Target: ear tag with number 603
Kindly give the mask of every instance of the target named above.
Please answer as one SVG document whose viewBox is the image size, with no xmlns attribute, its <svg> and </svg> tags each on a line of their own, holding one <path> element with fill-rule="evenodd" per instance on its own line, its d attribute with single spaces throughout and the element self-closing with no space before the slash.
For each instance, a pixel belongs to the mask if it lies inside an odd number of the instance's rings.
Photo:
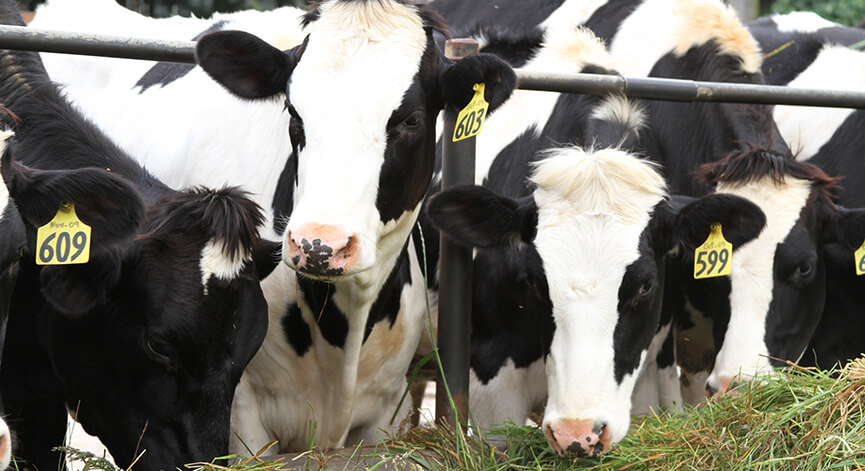
<svg viewBox="0 0 865 471">
<path fill-rule="evenodd" d="M 45 225 L 38 228 L 36 242 L 37 246 L 36 265 L 56 265 L 83 264 L 89 262 L 91 228 L 80 220 L 75 211 L 74 204 L 63 202 L 53 219 Z"/>
<path fill-rule="evenodd" d="M 731 266 L 732 244 L 724 238 L 721 224 L 712 224 L 711 231 L 706 241 L 695 249 L 694 278 L 699 279 L 723 276 L 731 274 Z"/>
<path fill-rule="evenodd" d="M 865 274 L 865 240 L 863 243 L 854 253 L 856 269 L 856 275 L 859 276 Z"/>
<path fill-rule="evenodd" d="M 452 141 L 456 142 L 471 137 L 475 136 L 480 133 L 484 122 L 489 105 L 484 98 L 485 84 L 482 82 L 473 85 L 474 95 L 468 104 L 458 113 Z"/>
</svg>

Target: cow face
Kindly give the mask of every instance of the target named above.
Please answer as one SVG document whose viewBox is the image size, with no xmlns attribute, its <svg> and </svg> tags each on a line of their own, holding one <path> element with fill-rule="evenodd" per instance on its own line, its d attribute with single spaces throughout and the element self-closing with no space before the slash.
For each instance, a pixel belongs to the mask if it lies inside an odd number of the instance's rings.
<svg viewBox="0 0 865 471">
<path fill-rule="evenodd" d="M 735 380 L 747 379 L 758 373 L 764 373 L 788 360 L 795 361 L 804 351 L 822 314 L 825 291 L 823 244 L 840 241 L 850 249 L 851 268 L 853 263 L 852 250 L 861 245 L 864 211 L 838 208 L 831 201 L 828 192 L 836 182 L 815 166 L 768 152 L 754 150 L 734 153 L 718 163 L 705 166 L 701 171 L 704 178 L 716 184 L 718 193 L 742 196 L 757 204 L 767 216 L 766 229 L 757 237 L 734 252 L 729 283 L 729 299 L 713 301 L 729 309 L 713 315 L 716 355 L 715 364 L 707 383 L 709 393 L 728 390 Z"/>
<path fill-rule="evenodd" d="M 197 55 L 202 68 L 236 95 L 246 98 L 284 96 L 291 121 L 287 131 L 293 150 L 276 192 L 274 207 L 283 237 L 283 260 L 291 267 L 309 276 L 335 280 L 379 267 L 387 272 L 404 244 L 430 180 L 434 163 L 436 113 L 446 104 L 458 109 L 470 101 L 473 83 L 486 83 L 486 99 L 494 108 L 510 94 L 515 82 L 513 71 L 501 61 L 486 55 L 474 55 L 454 64 L 444 58 L 434 44 L 433 30 L 442 27 L 433 12 L 398 1 L 342 1 L 321 2 L 308 17 L 309 36 L 302 45 L 284 54 L 246 33 L 223 32 L 207 35 L 198 42 Z M 382 280 L 386 272 L 366 274 Z"/>
<path fill-rule="evenodd" d="M 678 243 L 692 249 L 704 241 L 712 223 L 721 222 L 736 246 L 758 234 L 765 218 L 756 206 L 738 197 L 714 195 L 684 203 L 667 200 L 665 184 L 655 166 L 620 150 L 605 149 L 589 154 L 575 147 L 551 151 L 548 157 L 536 165 L 532 180 L 536 187 L 531 199 L 516 202 L 479 187 L 463 187 L 445 191 L 429 200 L 428 213 L 432 222 L 448 235 L 466 244 L 486 248 L 477 252 L 476 267 L 494 257 L 516 261 L 500 272 L 489 271 L 475 276 L 475 292 L 497 291 L 504 299 L 529 300 L 514 306 L 495 305 L 518 324 L 550 318 L 540 354 L 545 356 L 548 394 L 543 427 L 549 441 L 556 452 L 597 456 L 625 435 L 630 421 L 631 397 L 637 375 L 659 322 L 664 278 L 664 256 Z M 484 301 L 476 300 L 474 306 L 484 312 Z M 545 312 L 526 312 L 526 308 L 545 308 Z M 481 316 L 493 317 L 497 313 L 481 312 Z"/>
<path fill-rule="evenodd" d="M 99 436 L 119 462 L 127 462 L 146 449 L 137 465 L 149 470 L 176 466 L 179 457 L 204 459 L 224 453 L 228 445 L 229 415 L 235 387 L 242 372 L 263 339 L 266 328 L 266 305 L 250 258 L 262 218 L 257 207 L 236 190 L 213 191 L 200 189 L 165 196 L 149 209 L 138 236 L 91 255 L 91 261 L 84 265 L 42 268 L 38 275 L 40 289 L 51 306 L 43 311 L 44 327 L 52 338 L 52 366 L 67 387 L 67 404 L 89 433 Z M 112 387 L 93 387 L 108 380 Z"/>
</svg>

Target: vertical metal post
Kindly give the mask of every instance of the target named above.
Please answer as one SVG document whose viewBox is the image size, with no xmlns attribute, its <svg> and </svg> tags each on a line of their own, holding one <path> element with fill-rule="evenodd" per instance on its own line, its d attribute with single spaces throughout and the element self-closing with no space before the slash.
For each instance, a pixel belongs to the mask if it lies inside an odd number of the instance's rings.
<svg viewBox="0 0 865 471">
<path fill-rule="evenodd" d="M 472 274 L 472 249 L 457 244 L 442 233 L 440 243 L 438 345 L 446 382 L 455 402 L 457 417 L 452 412 L 442 378 L 437 381 L 436 396 L 436 419 L 438 423 L 447 422 L 453 425 L 457 422 L 466 423 L 468 416 L 471 296 Z M 444 116 L 442 179 L 442 190 L 457 185 L 474 183 L 475 165 L 475 137 L 452 142 L 458 111 L 446 106 Z M 457 61 L 469 54 L 478 52 L 479 48 L 477 41 L 470 39 L 456 39 L 447 41 L 444 54 L 450 59 Z"/>
</svg>

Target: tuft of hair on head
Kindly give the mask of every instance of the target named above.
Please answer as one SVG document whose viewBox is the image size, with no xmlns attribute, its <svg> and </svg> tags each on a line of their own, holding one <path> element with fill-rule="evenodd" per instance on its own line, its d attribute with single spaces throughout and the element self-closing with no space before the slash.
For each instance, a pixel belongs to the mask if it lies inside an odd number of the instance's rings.
<svg viewBox="0 0 865 471">
<path fill-rule="evenodd" d="M 592 64 L 607 69 L 616 69 L 615 62 L 602 39 L 598 38 L 591 30 L 584 26 L 563 26 L 551 27 L 546 31 L 539 55 L 548 56 L 564 63 L 575 64 L 580 67 L 585 64 Z"/>
<path fill-rule="evenodd" d="M 733 7 L 714 0 L 677 0 L 673 13 L 682 18 L 677 39 L 675 52 L 680 55 L 685 54 L 690 48 L 713 40 L 719 45 L 721 53 L 740 58 L 743 70 L 749 73 L 760 73 L 763 58 L 761 50 L 756 40 L 742 23 Z"/>
<path fill-rule="evenodd" d="M 772 150 L 758 147 L 751 146 L 746 148 L 732 151 L 719 161 L 708 163 L 701 165 L 696 174 L 698 181 L 714 187 L 721 184 L 737 187 L 767 179 L 771 180 L 776 186 L 784 185 L 788 177 L 810 182 L 814 186 L 820 188 L 829 199 L 831 191 L 837 188 L 840 178 L 827 175 L 821 168 L 811 163 L 800 161 Z"/>
<path fill-rule="evenodd" d="M 589 215 L 609 215 L 626 222 L 636 221 L 644 217 L 647 209 L 654 207 L 657 202 L 667 197 L 667 185 L 657 164 L 620 149 L 608 148 L 588 151 L 578 146 L 567 146 L 546 150 L 543 159 L 535 162 L 531 180 L 537 187 L 536 196 L 540 207 L 543 200 L 553 199 L 567 202 L 577 213 Z"/>
<path fill-rule="evenodd" d="M 604 97 L 598 105 L 591 111 L 591 116 L 596 119 L 616 123 L 620 123 L 628 129 L 638 132 L 646 126 L 648 121 L 644 108 L 640 102 L 630 99 L 622 94 L 616 93 Z"/>
</svg>

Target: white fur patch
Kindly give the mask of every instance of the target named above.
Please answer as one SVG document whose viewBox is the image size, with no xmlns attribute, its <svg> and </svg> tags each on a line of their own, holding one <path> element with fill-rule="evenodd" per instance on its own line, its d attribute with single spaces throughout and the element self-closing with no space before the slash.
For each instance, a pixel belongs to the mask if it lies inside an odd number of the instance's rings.
<svg viewBox="0 0 865 471">
<path fill-rule="evenodd" d="M 250 259 L 250 254 L 243 253 L 239 251 L 233 254 L 226 254 L 222 243 L 216 243 L 211 240 L 206 243 L 201 253 L 200 264 L 200 268 L 205 295 L 207 294 L 207 283 L 212 275 L 222 280 L 230 280 L 237 277 L 245 264 Z"/>
<path fill-rule="evenodd" d="M 841 125 L 856 110 L 851 108 L 810 107 L 777 105 L 774 111 L 774 118 L 783 137 L 798 160 L 808 160 L 818 153 L 821 147 L 826 144 Z M 829 46 L 823 48 L 809 67 L 799 74 L 788 86 L 796 88 L 816 88 L 834 90 L 865 90 L 865 52 L 853 50 L 843 46 Z"/>
<path fill-rule="evenodd" d="M 8 426 L 2 418 L 0 418 L 0 470 L 4 470 L 7 469 L 11 461 L 11 453 L 12 449 L 11 436 Z"/>
<path fill-rule="evenodd" d="M 621 95 L 609 95 L 604 98 L 598 107 L 592 111 L 592 117 L 596 119 L 611 122 L 618 122 L 637 132 L 646 126 L 647 117 L 643 108 L 638 102 L 630 100 L 625 96 Z"/>
<path fill-rule="evenodd" d="M 524 368 L 517 368 L 509 357 L 505 363 L 487 384 L 483 384 L 477 377 L 474 370 L 470 371 L 470 410 L 473 423 L 483 429 L 489 429 L 496 425 L 509 421 L 519 425 L 525 424 L 531 412 L 542 408 L 547 395 L 544 360 L 540 358 Z"/>
<path fill-rule="evenodd" d="M 770 16 L 772 20 L 776 25 L 779 32 L 793 32 L 812 33 L 824 28 L 838 27 L 839 25 L 823 18 L 815 12 L 805 11 L 798 11 L 782 15 L 778 14 Z"/>
<path fill-rule="evenodd" d="M 549 120 L 560 94 L 542 91 L 515 90 L 510 98 L 491 115 L 484 125 L 484 130 L 476 139 L 476 163 L 475 182 L 480 185 L 487 176 L 490 168 L 501 150 L 516 138 L 525 132 L 532 130 L 538 136 Z M 556 73 L 578 73 L 589 63 L 613 69 L 613 61 L 603 44 L 592 32 L 585 27 L 570 27 L 552 28 L 547 31 L 543 45 L 534 58 L 520 70 Z"/>
<path fill-rule="evenodd" d="M 6 208 L 9 205 L 10 197 L 9 191 L 4 178 L 0 174 L 0 218 L 1 220 Z M 2 156 L 6 148 L 6 142 L 10 137 L 14 135 L 14 131 L 4 130 L 0 132 L 0 156 Z"/>
<path fill-rule="evenodd" d="M 741 246 L 733 253 L 730 280 L 731 285 L 730 304 L 731 315 L 723 345 L 717 355 L 714 368 L 708 379 L 709 383 L 717 386 L 721 378 L 733 378 L 741 373 L 744 380 L 760 373 L 771 372 L 765 338 L 766 320 L 771 301 L 774 282 L 774 259 L 777 246 L 786 239 L 791 229 L 798 220 L 811 192 L 810 181 L 788 178 L 784 184 L 776 185 L 770 176 L 758 181 L 742 186 L 719 185 L 716 192 L 741 196 L 757 204 L 766 215 L 766 226 L 758 237 Z"/>
<path fill-rule="evenodd" d="M 751 73 L 759 72 L 762 61 L 762 54 L 756 41 L 742 24 L 733 8 L 715 0 L 646 0 L 622 23 L 610 46 L 610 51 L 621 65 L 620 71 L 625 75 L 648 76 L 654 64 L 666 54 L 671 53 L 681 57 L 691 48 L 715 40 L 723 53 L 739 57 L 744 71 Z"/>
<path fill-rule="evenodd" d="M 592 15 L 597 9 L 606 4 L 609 0 L 565 0 L 550 16 L 538 26 L 542 29 L 551 29 L 559 27 L 573 27 L 573 25 L 584 24 Z"/>
<path fill-rule="evenodd" d="M 628 428 L 631 396 L 636 379 L 635 375 L 628 375 L 618 385 L 613 372 L 614 348 L 613 336 L 618 320 L 618 291 L 628 266 L 639 257 L 639 242 L 655 207 L 666 195 L 666 186 L 655 165 L 620 150 L 606 149 L 588 153 L 577 148 L 564 148 L 549 152 L 550 156 L 537 164 L 532 180 L 537 186 L 534 196 L 538 209 L 538 231 L 534 243 L 544 263 L 556 329 L 546 367 L 549 396 L 545 413 L 545 423 L 561 418 L 592 419 L 606 423 L 614 441 L 621 440 Z M 644 350 L 637 372 L 645 359 Z"/>
</svg>

